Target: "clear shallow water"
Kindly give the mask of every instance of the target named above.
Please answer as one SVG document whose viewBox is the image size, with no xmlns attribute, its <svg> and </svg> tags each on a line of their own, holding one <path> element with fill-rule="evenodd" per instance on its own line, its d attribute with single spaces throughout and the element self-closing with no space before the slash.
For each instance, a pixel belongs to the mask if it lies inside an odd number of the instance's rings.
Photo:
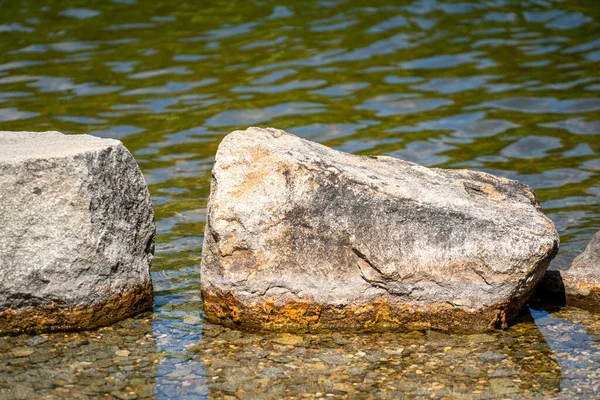
<svg viewBox="0 0 600 400">
<path fill-rule="evenodd" d="M 386 378 L 400 395 L 425 396 L 424 390 L 439 397 L 460 397 L 460 393 L 481 390 L 481 397 L 515 396 L 492 391 L 509 385 L 507 380 L 489 384 L 491 378 L 520 380 L 513 391 L 523 397 L 573 396 L 572 370 L 588 377 L 584 386 L 598 391 L 598 379 L 579 358 L 598 359 L 598 318 L 579 311 L 562 311 L 548 315 L 531 312 L 536 322 L 521 322 L 498 337 L 525 337 L 510 344 L 512 351 L 546 351 L 545 367 L 507 356 L 517 374 L 494 378 L 485 367 L 470 377 L 458 367 L 464 356 L 437 363 L 426 374 L 423 365 L 440 351 L 425 334 L 420 339 L 427 357 L 409 361 L 425 372 L 412 377 L 403 358 L 373 361 L 355 376 L 348 371 L 357 363 L 327 364 L 327 372 L 337 365 L 337 379 L 311 366 L 311 359 L 327 353 L 328 337 L 310 339 L 303 355 L 293 350 L 294 359 L 279 363 L 283 371 L 261 374 L 260 361 L 244 361 L 243 352 L 258 346 L 270 354 L 284 352 L 272 338 L 242 334 L 241 339 L 203 325 L 198 276 L 210 173 L 218 143 L 228 131 L 253 125 L 278 127 L 341 150 L 361 154 L 387 154 L 431 166 L 476 169 L 520 180 L 534 187 L 548 216 L 555 222 L 561 235 L 561 250 L 551 267 L 564 270 L 600 227 L 600 7 L 596 1 L 567 2 L 544 1 L 434 2 L 331 1 L 282 3 L 225 1 L 206 4 L 127 0 L 47 3 L 0 0 L 0 130 L 57 130 L 67 133 L 85 133 L 121 139 L 136 157 L 149 184 L 156 211 L 158 235 L 156 256 L 152 271 L 155 288 L 155 313 L 137 321 L 132 332 L 117 325 L 97 339 L 98 332 L 46 335 L 44 344 L 24 343 L 31 337 L 1 338 L 0 396 L 15 396 L 15 388 L 35 388 L 34 394 L 73 398 L 101 381 L 98 392 L 116 396 L 197 397 L 233 395 L 250 398 L 253 391 L 277 388 L 272 397 L 299 396 L 302 392 L 340 397 L 383 396 L 385 385 L 372 383 Z M 448 375 L 450 381 L 486 379 L 480 390 L 466 382 L 446 393 L 426 385 Z M 341 358 L 353 351 L 384 351 L 377 339 L 357 337 L 350 351 L 340 345 Z M 473 354 L 493 352 L 492 345 L 475 341 L 462 345 Z M 413 338 L 389 337 L 381 342 L 408 349 Z M 76 378 L 55 383 L 48 374 L 64 368 Z M 19 358 L 8 350 L 22 344 L 36 352 Z M 302 387 L 285 379 L 297 371 L 312 387 Z M 560 337 L 589 337 L 564 348 Z M 264 382 L 262 387 L 241 389 L 240 375 L 247 382 Z M 130 348 L 131 355 L 119 360 L 114 346 Z M 349 382 L 366 390 L 350 393 L 339 389 Z M 242 350 L 239 357 L 226 351 L 230 345 Z M 212 330 L 213 337 L 201 338 L 203 330 Z M 61 364 L 49 370 L 48 358 Z M 126 339 L 114 344 L 111 335 Z M 340 383 L 337 390 L 326 382 Z"/>
</svg>

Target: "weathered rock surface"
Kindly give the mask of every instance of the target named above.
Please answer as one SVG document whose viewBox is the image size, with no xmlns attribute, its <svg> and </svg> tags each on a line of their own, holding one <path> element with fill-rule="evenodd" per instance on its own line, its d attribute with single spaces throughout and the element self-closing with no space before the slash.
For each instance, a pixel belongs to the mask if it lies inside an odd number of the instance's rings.
<svg viewBox="0 0 600 400">
<path fill-rule="evenodd" d="M 202 290 L 206 317 L 210 322 L 250 329 L 259 328 L 284 330 L 426 328 L 470 332 L 487 330 L 501 325 L 517 312 L 543 274 L 558 248 L 559 238 L 552 222 L 544 216 L 532 190 L 519 182 L 473 171 L 433 169 L 389 157 L 369 157 L 346 154 L 274 129 L 251 128 L 226 135 L 219 147 L 213 171 L 201 270 Z"/>
<path fill-rule="evenodd" d="M 152 205 L 145 181 L 133 157 L 119 141 L 83 135 L 66 135 L 56 132 L 33 133 L 29 132 L 0 132 L 0 334 L 9 332 L 84 329 L 107 324 L 152 307 L 152 287 L 149 272 L 153 252 L 155 227 Z"/>
<path fill-rule="evenodd" d="M 585 309 L 592 312 L 600 312 L 600 230 L 594 236 L 583 253 L 576 257 L 569 269 L 565 271 L 552 270 L 547 272 L 537 288 L 536 289 L 536 302 L 542 305 L 563 305 L 565 304 Z"/>
</svg>

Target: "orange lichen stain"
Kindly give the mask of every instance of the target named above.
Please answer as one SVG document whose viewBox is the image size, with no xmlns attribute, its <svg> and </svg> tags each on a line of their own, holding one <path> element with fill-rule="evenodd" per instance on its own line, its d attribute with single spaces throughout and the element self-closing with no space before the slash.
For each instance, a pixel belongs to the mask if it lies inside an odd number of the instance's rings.
<svg viewBox="0 0 600 400">
<path fill-rule="evenodd" d="M 265 315 L 263 317 L 264 319 L 268 319 L 268 317 L 271 313 L 273 310 L 273 303 L 269 302 L 270 301 L 265 301 L 263 305 L 263 310 L 265 311 Z"/>
<path fill-rule="evenodd" d="M 584 282 L 570 279 L 566 276 L 564 276 L 564 285 L 567 305 L 578 307 L 596 313 L 600 312 L 600 286 L 590 282 Z"/>
<path fill-rule="evenodd" d="M 414 330 L 432 329 L 458 333 L 483 332 L 505 326 L 507 318 L 511 315 L 515 315 L 520 305 L 500 303 L 480 311 L 465 311 L 445 303 L 417 306 L 406 304 L 395 304 L 384 300 L 360 305 L 334 306 L 315 303 L 308 299 L 278 303 L 278 299 L 266 299 L 258 305 L 247 305 L 230 293 L 223 293 L 216 290 L 202 290 L 205 309 L 205 314 L 209 322 L 249 330 L 306 331 L 333 330 L 338 329 L 359 331 Z"/>
<path fill-rule="evenodd" d="M 247 151 L 253 158 L 255 162 L 264 158 L 271 157 L 272 157 L 272 153 L 270 151 L 259 145 L 256 146 L 252 147 L 251 147 L 247 149 Z"/>
<path fill-rule="evenodd" d="M 495 198 L 500 199 L 504 198 L 505 197 L 492 186 L 490 185 L 485 184 L 481 186 L 481 191 Z"/>
<path fill-rule="evenodd" d="M 270 268 L 270 264 L 268 260 L 263 252 L 259 250 L 256 250 L 252 252 L 252 256 L 254 257 L 254 266 L 252 270 L 254 274 L 258 271 L 265 270 Z"/>
<path fill-rule="evenodd" d="M 463 181 L 463 185 L 467 190 L 487 195 L 497 200 L 501 200 L 505 198 L 505 196 L 499 192 L 497 190 L 494 186 L 488 184 L 484 184 L 479 182 Z"/>
<path fill-rule="evenodd" d="M 241 182 L 235 190 L 229 194 L 233 197 L 241 197 L 247 194 L 255 191 L 256 187 L 263 183 L 267 176 L 269 175 L 270 171 L 265 168 L 261 168 L 245 173 Z"/>
<path fill-rule="evenodd" d="M 238 237 L 233 234 L 229 234 L 220 239 L 218 243 L 218 247 L 221 257 L 227 257 L 233 255 L 234 252 L 242 250 L 245 250 L 239 240 Z"/>
<path fill-rule="evenodd" d="M 319 319 L 321 311 L 321 306 L 314 306 L 308 302 L 293 303 L 287 304 L 281 307 L 275 308 L 272 302 L 265 301 L 263 309 L 269 310 L 263 317 L 263 320 L 268 324 L 278 325 L 295 324 L 305 326 L 317 323 Z"/>
<path fill-rule="evenodd" d="M 248 152 L 251 156 L 251 160 L 248 164 L 248 166 L 240 178 L 238 187 L 230 195 L 234 197 L 240 197 L 246 194 L 255 192 L 256 188 L 263 183 L 269 175 L 273 175 L 273 170 L 272 165 L 277 161 L 272 153 L 265 149 L 259 146 L 247 148 Z"/>
<path fill-rule="evenodd" d="M 37 333 L 51 331 L 66 331 L 90 329 L 108 325 L 144 311 L 151 310 L 153 302 L 152 297 L 152 285 L 150 281 L 122 293 L 114 293 L 103 298 L 88 306 L 68 307 L 58 305 L 51 300 L 47 305 L 35 308 L 11 309 L 0 311 L 0 334 L 28 332 L 26 333 Z"/>
<path fill-rule="evenodd" d="M 252 269 L 248 275 L 247 279 L 251 279 L 252 278 L 256 275 L 257 271 L 257 269 L 256 268 L 252 268 Z"/>
</svg>

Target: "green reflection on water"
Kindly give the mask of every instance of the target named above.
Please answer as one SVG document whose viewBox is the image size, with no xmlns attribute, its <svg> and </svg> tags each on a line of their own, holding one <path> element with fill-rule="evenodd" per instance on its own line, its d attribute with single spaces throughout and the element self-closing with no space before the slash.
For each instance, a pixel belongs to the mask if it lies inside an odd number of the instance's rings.
<svg viewBox="0 0 600 400">
<path fill-rule="evenodd" d="M 358 1 L 301 1 L 287 4 L 271 2 L 219 1 L 207 3 L 175 3 L 168 1 L 89 1 L 35 2 L 0 0 L 0 128 L 4 130 L 57 130 L 67 133 L 88 133 L 121 139 L 135 156 L 150 185 L 157 217 L 157 254 L 153 265 L 157 319 L 178 319 L 199 312 L 179 309 L 182 303 L 198 304 L 200 252 L 212 164 L 220 139 L 231 130 L 254 125 L 278 127 L 342 150 L 362 154 L 387 154 L 433 166 L 482 170 L 521 180 L 534 187 L 549 217 L 556 222 L 563 247 L 552 268 L 566 268 L 600 225 L 600 78 L 600 8 L 595 1 L 504 1 L 460 3 L 425 0 L 410 2 Z"/>
</svg>

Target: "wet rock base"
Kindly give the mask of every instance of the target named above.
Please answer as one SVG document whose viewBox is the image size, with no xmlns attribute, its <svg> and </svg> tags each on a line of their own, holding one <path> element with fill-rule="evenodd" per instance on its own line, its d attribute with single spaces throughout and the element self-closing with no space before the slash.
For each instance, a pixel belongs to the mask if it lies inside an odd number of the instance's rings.
<svg viewBox="0 0 600 400">
<path fill-rule="evenodd" d="M 411 307 L 405 304 L 395 304 L 387 302 L 381 302 L 341 307 L 312 303 L 308 301 L 288 302 L 283 305 L 275 305 L 276 298 L 271 302 L 266 299 L 264 303 L 251 306 L 238 299 L 231 293 L 222 293 L 204 289 L 202 293 L 207 321 L 213 323 L 233 328 L 254 331 L 315 332 L 337 330 L 360 332 L 376 332 L 390 330 L 404 331 L 429 329 L 457 333 L 484 332 L 507 326 L 509 316 L 516 315 L 522 304 L 517 300 L 497 306 L 471 312 L 467 312 L 447 304 L 431 304 L 426 307 Z"/>
<path fill-rule="evenodd" d="M 152 304 L 152 288 L 150 268 L 153 257 L 155 229 L 153 207 L 146 182 L 134 158 L 120 141 L 84 135 L 65 135 L 59 132 L 0 132 L 0 335 L 10 333 L 89 329 L 110 324 L 150 308 Z"/>
<path fill-rule="evenodd" d="M 9 309 L 0 311 L 0 334 L 10 333 L 14 334 L 23 332 L 33 334 L 49 331 L 69 331 L 95 328 L 112 324 L 116 321 L 131 317 L 145 311 L 151 311 L 153 306 L 152 295 L 152 284 L 148 282 L 132 289 L 128 292 L 106 295 L 104 299 L 97 300 L 89 306 L 69 307 L 49 302 L 45 305 L 34 308 L 29 308 L 13 310 Z"/>
</svg>

